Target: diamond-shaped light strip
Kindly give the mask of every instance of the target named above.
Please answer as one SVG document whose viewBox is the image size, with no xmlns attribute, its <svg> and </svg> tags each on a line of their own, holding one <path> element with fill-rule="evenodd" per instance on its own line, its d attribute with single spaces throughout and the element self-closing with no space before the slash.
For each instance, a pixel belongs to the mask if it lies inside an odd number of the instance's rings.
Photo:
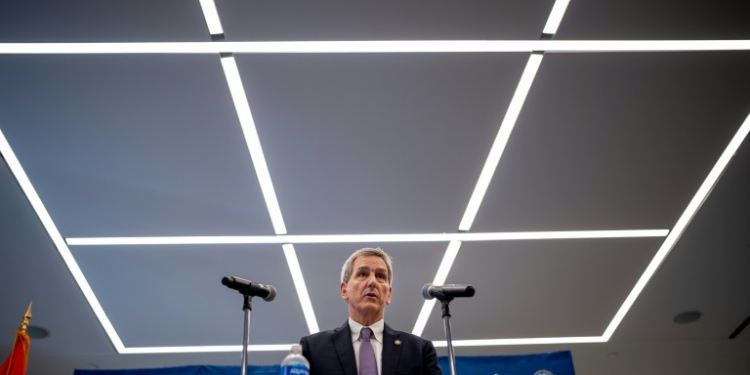
<svg viewBox="0 0 750 375">
<path fill-rule="evenodd" d="M 480 174 L 466 209 L 458 227 L 458 231 L 465 232 L 470 230 L 509 139 L 544 56 L 542 52 L 533 52 L 529 58 L 502 122 L 498 133 Z M 461 246 L 461 241 L 451 241 L 442 260 L 432 284 L 439 285 L 444 284 L 450 270 Z M 543 36 L 554 37 L 570 0 L 557 0 L 554 5 L 544 29 Z M 432 299 L 425 301 L 412 331 L 416 336 L 421 336 L 437 300 Z"/>
<path fill-rule="evenodd" d="M 750 40 L 672 40 L 638 41 L 347 41 L 279 42 L 229 42 L 207 43 L 200 42 L 154 43 L 0 43 L 0 54 L 109 54 L 146 53 L 150 54 L 173 53 L 188 54 L 243 53 L 366 53 L 537 52 L 530 57 L 524 75 L 529 72 L 528 84 L 530 84 L 541 60 L 541 52 L 640 52 L 750 50 Z M 454 340 L 454 346 L 479 346 L 607 342 L 640 293 L 671 250 L 715 185 L 734 154 L 750 131 L 750 116 L 748 116 L 678 221 L 602 336 L 473 340 Z M 0 151 L 39 218 L 115 347 L 121 353 L 169 353 L 232 352 L 241 350 L 241 346 L 204 346 L 125 348 L 24 171 L 4 136 L 0 131 Z M 260 181 L 275 231 L 280 235 L 286 232 L 260 146 L 234 58 L 221 60 L 259 180 L 268 177 L 266 181 Z M 377 236 L 448 236 L 449 245 L 435 279 L 435 284 L 444 282 L 462 241 L 500 240 L 509 233 L 458 233 L 455 239 L 449 234 L 297 236 L 300 242 L 316 242 L 327 238 L 333 242 L 358 242 L 360 238 Z M 195 241 L 257 240 L 261 237 L 131 237 L 121 238 L 68 239 L 70 244 L 84 245 L 110 241 L 141 241 L 171 241 Z M 497 165 L 493 158 L 499 159 L 511 129 L 502 134 L 505 122 L 518 114 L 511 103 L 493 148 L 498 147 L 488 158 L 484 168 L 492 171 L 485 178 L 488 185 Z M 296 279 L 303 280 L 292 245 L 281 241 L 304 310 L 306 287 Z M 223 32 L 213 0 L 200 0 L 210 32 L 216 34 Z M 558 0 L 554 6 L 544 30 L 544 34 L 554 34 L 567 6 L 568 0 Z M 249 351 L 286 351 L 291 344 L 251 345 Z M 469 229 L 479 205 L 468 207 L 461 224 L 462 230 Z M 514 97 L 528 93 L 523 75 Z M 480 180 L 474 193 L 483 195 L 486 187 L 479 186 L 486 181 Z M 280 243 L 278 238 L 287 241 L 296 236 L 278 236 L 275 240 L 262 243 Z M 317 331 L 317 325 L 313 328 L 306 312 L 310 331 Z M 463 235 L 484 235 L 489 237 L 459 237 Z M 444 341 L 435 341 L 437 347 L 446 346 Z M 569 232 L 535 232 L 542 233 L 566 233 L 576 235 Z M 518 112 L 524 101 L 519 98 Z M 522 237 L 534 232 L 520 232 Z M 662 229 L 658 236 L 663 236 L 667 233 Z M 645 237 L 657 236 L 655 232 Z M 378 241 L 388 241 L 382 237 Z M 402 237 L 399 241 L 410 239 Z"/>
</svg>

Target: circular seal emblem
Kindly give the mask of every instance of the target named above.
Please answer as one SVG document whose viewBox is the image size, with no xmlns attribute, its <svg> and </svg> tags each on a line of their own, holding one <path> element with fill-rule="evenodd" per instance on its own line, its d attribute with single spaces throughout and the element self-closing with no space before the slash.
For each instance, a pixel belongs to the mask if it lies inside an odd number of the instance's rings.
<svg viewBox="0 0 750 375">
<path fill-rule="evenodd" d="M 551 371 L 544 369 L 542 369 L 535 372 L 534 375 L 554 375 Z"/>
</svg>

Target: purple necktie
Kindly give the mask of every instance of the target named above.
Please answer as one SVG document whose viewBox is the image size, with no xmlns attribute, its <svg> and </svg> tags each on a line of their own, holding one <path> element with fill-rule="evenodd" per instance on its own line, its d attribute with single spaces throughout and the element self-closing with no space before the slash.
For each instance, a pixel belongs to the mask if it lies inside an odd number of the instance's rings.
<svg viewBox="0 0 750 375">
<path fill-rule="evenodd" d="M 359 375 L 378 375 L 377 364 L 374 349 L 370 341 L 372 335 L 372 331 L 370 328 L 364 327 L 361 331 L 360 359 L 360 368 Z"/>
</svg>

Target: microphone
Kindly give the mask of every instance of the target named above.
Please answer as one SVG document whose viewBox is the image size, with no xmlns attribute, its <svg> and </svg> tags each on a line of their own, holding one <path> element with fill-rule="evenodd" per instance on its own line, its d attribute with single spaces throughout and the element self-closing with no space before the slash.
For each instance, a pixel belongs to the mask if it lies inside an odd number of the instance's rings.
<svg viewBox="0 0 750 375">
<path fill-rule="evenodd" d="M 436 286 L 430 283 L 424 285 L 422 292 L 423 297 L 428 300 L 435 298 L 439 300 L 450 300 L 456 297 L 471 297 L 475 295 L 475 290 L 473 286 L 469 284 L 448 284 L 440 286 Z"/>
<path fill-rule="evenodd" d="M 274 286 L 270 285 L 265 285 L 257 283 L 244 279 L 232 276 L 222 277 L 222 284 L 232 289 L 236 290 L 245 295 L 262 297 L 266 301 L 273 301 L 276 295 L 276 290 Z"/>
</svg>

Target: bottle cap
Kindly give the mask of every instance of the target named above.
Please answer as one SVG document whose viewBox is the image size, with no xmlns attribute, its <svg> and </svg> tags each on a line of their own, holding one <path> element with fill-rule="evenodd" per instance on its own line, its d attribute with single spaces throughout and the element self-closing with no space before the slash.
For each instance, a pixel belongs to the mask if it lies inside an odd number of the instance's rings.
<svg viewBox="0 0 750 375">
<path fill-rule="evenodd" d="M 290 352 L 294 354 L 298 354 L 301 355 L 302 353 L 302 349 L 301 345 L 297 344 L 295 344 L 291 346 L 291 350 Z"/>
</svg>

